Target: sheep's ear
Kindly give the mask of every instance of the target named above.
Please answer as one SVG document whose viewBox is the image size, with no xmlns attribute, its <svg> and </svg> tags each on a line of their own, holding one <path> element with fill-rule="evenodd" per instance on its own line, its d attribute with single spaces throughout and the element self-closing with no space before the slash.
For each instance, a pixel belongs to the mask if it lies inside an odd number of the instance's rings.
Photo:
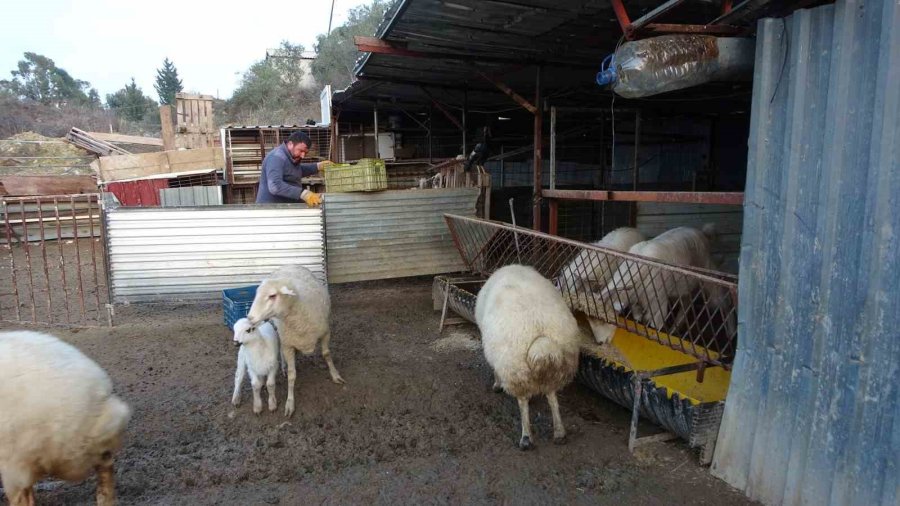
<svg viewBox="0 0 900 506">
<path fill-rule="evenodd" d="M 281 294 L 289 296 L 296 296 L 295 292 L 289 288 L 285 286 L 282 286 L 279 291 Z"/>
</svg>

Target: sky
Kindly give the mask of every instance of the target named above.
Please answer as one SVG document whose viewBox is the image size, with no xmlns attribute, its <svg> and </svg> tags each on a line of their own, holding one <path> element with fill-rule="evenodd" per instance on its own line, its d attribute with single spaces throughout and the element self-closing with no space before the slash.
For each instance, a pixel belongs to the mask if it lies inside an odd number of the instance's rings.
<svg viewBox="0 0 900 506">
<path fill-rule="evenodd" d="M 186 92 L 198 92 L 228 99 L 239 82 L 240 74 L 255 61 L 263 59 L 267 48 L 275 48 L 283 40 L 302 44 L 306 50 L 312 50 L 316 35 L 327 32 L 331 0 L 302 0 L 278 5 L 266 2 L 234 3 L 206 0 L 140 2 L 104 0 L 73 1 L 53 0 L 31 0 L 27 1 L 3 1 L 0 7 L 0 79 L 8 79 L 27 50 L 50 58 L 77 79 L 89 81 L 103 97 L 123 87 L 133 76 L 146 95 L 159 100 L 153 86 L 157 69 L 167 56 L 176 66 Z M 350 8 L 369 2 L 357 0 L 334 0 L 333 28 L 343 23 Z"/>
</svg>

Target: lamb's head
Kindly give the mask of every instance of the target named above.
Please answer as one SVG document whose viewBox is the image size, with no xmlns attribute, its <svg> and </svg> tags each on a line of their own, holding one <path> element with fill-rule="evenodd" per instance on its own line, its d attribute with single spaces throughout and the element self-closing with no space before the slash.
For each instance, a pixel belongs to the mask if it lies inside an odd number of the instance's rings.
<svg viewBox="0 0 900 506">
<path fill-rule="evenodd" d="M 636 284 L 639 280 L 639 265 L 631 261 L 623 261 L 606 286 L 599 294 L 599 298 L 603 303 L 604 310 L 607 321 L 615 321 L 616 315 L 638 301 Z"/>
<path fill-rule="evenodd" d="M 279 317 L 288 314 L 291 305 L 296 298 L 297 294 L 289 287 L 285 281 L 279 280 L 267 280 L 258 287 L 256 295 L 247 317 L 249 321 L 252 325 L 257 325 L 265 321 L 275 317 Z"/>
<path fill-rule="evenodd" d="M 260 338 L 260 334 L 257 330 L 257 326 L 250 323 L 249 318 L 243 318 L 237 321 L 236 321 L 233 327 L 234 333 L 233 339 L 235 347 L 254 340 Z"/>
</svg>

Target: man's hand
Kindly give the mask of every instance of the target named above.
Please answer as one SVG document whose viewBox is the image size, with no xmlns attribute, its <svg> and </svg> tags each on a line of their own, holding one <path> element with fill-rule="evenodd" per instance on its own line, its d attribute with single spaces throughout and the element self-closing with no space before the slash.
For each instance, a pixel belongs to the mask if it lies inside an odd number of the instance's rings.
<svg viewBox="0 0 900 506">
<path fill-rule="evenodd" d="M 325 161 L 318 162 L 318 164 L 317 168 L 319 172 L 320 173 L 324 173 L 325 170 L 337 164 L 334 164 L 336 163 L 329 160 L 325 160 Z"/>
<path fill-rule="evenodd" d="M 301 194 L 301 199 L 310 207 L 317 207 L 321 204 L 322 200 L 321 195 L 311 191 L 305 188 Z"/>
</svg>

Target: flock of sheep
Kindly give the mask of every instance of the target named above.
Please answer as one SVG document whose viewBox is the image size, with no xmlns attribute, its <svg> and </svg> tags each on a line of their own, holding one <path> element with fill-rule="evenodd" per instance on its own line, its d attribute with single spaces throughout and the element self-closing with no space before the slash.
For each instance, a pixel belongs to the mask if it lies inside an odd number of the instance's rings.
<svg viewBox="0 0 900 506">
<path fill-rule="evenodd" d="M 131 415 L 129 407 L 113 393 L 108 374 L 76 348 L 52 336 L 32 331 L 0 332 L 0 478 L 6 495 L 13 506 L 34 505 L 33 483 L 50 475 L 71 481 L 82 480 L 94 470 L 98 476 L 97 501 L 101 506 L 115 503 L 113 459 Z M 578 365 L 580 344 L 579 327 L 571 309 L 579 309 L 579 302 L 565 299 L 560 289 L 530 266 L 510 265 L 497 270 L 487 281 L 477 297 L 476 321 L 481 331 L 484 355 L 495 373 L 495 388 L 518 398 L 522 432 L 519 447 L 525 450 L 533 446 L 529 415 L 529 398 L 546 395 L 552 413 L 554 441 L 563 442 L 565 434 L 556 393 L 573 380 Z M 234 341 L 239 347 L 232 404 L 239 405 L 242 382 L 248 374 L 252 388 L 254 414 L 262 412 L 261 388 L 266 383 L 269 411 L 277 410 L 274 385 L 282 362 L 287 372 L 288 386 L 284 409 L 286 417 L 294 413 L 295 352 L 311 355 L 319 346 L 333 382 L 344 383 L 332 360 L 329 348 L 330 299 L 327 287 L 301 266 L 281 267 L 261 283 L 247 317 L 234 324 Z M 607 319 L 626 305 L 652 325 L 660 326 L 660 307 L 696 288 L 683 282 L 659 278 L 655 301 L 646 299 L 648 291 L 634 289 L 642 274 L 619 260 L 613 269 L 585 269 L 577 257 L 562 271 L 556 284 L 617 292 L 615 307 L 608 308 Z M 595 244 L 680 265 L 709 268 L 709 241 L 713 231 L 708 226 L 702 231 L 680 227 L 648 241 L 634 229 L 617 229 Z M 594 331 L 602 333 L 603 322 L 593 318 Z"/>
</svg>

